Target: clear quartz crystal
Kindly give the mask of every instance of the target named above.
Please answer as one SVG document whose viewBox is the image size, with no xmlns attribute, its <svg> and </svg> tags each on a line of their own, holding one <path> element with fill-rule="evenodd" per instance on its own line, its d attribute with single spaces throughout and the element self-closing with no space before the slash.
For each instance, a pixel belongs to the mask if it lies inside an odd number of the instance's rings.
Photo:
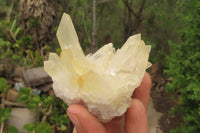
<svg viewBox="0 0 200 133">
<path fill-rule="evenodd" d="M 115 51 L 115 49 L 111 43 L 105 45 L 96 52 L 96 53 L 85 56 L 80 46 L 78 38 L 74 27 L 70 17 L 68 14 L 64 13 L 59 26 L 57 33 L 57 37 L 62 50 L 60 57 L 54 53 L 50 53 L 49 60 L 44 62 L 44 67 L 47 73 L 52 77 L 53 81 L 53 88 L 57 96 L 64 100 L 68 105 L 75 104 L 81 104 L 85 106 L 88 110 L 102 122 L 106 122 L 110 120 L 115 117 L 120 116 L 125 113 L 127 109 L 131 103 L 131 97 L 135 88 L 139 86 L 143 78 L 145 71 L 150 65 L 149 61 L 148 63 L 149 54 L 151 47 L 145 44 L 141 39 L 141 33 L 130 37 L 128 39 L 122 47 L 122 48 Z"/>
</svg>

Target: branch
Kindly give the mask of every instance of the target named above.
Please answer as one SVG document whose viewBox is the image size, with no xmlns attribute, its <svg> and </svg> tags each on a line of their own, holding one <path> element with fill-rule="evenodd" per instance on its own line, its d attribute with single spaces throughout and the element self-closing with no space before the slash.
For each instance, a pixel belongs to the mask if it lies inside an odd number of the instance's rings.
<svg viewBox="0 0 200 133">
<path fill-rule="evenodd" d="M 141 15 L 145 5 L 146 1 L 147 0 L 143 0 L 140 7 L 139 11 L 137 15 L 140 16 Z"/>
<path fill-rule="evenodd" d="M 131 13 L 136 17 L 138 17 L 138 16 L 130 6 L 127 0 L 123 0 L 123 2 Z"/>
<path fill-rule="evenodd" d="M 0 133 L 3 133 L 4 125 L 4 123 L 2 123 L 1 126 Z"/>
<path fill-rule="evenodd" d="M 103 0 L 102 1 L 98 1 L 97 0 L 96 5 L 98 5 L 112 1 L 113 0 Z"/>
<path fill-rule="evenodd" d="M 50 108 L 48 112 L 44 111 L 41 107 L 41 112 L 45 114 L 44 115 L 42 119 L 42 122 L 45 123 L 47 118 L 47 116 L 48 116 L 52 113 L 52 109 L 53 107 L 51 103 Z"/>
<path fill-rule="evenodd" d="M 12 102 L 5 100 L 4 105 L 2 104 L 0 104 L 0 107 L 2 107 L 6 105 L 7 106 L 14 106 L 23 107 L 27 107 L 27 105 L 25 104 L 23 104 Z"/>
</svg>

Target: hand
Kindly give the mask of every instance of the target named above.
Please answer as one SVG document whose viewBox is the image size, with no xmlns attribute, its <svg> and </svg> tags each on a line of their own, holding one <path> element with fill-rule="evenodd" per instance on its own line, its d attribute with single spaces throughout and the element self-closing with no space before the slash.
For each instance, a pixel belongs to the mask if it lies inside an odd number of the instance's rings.
<svg viewBox="0 0 200 133">
<path fill-rule="evenodd" d="M 98 121 L 94 116 L 89 113 L 87 109 L 80 105 L 70 105 L 67 111 L 68 115 L 75 127 L 73 133 L 148 133 L 148 126 L 147 113 L 150 94 L 151 83 L 151 79 L 148 73 L 145 73 L 143 80 L 141 84 L 134 92 L 133 97 L 132 104 L 131 106 L 123 116 L 119 117 L 116 118 L 108 122 L 103 124 Z"/>
</svg>

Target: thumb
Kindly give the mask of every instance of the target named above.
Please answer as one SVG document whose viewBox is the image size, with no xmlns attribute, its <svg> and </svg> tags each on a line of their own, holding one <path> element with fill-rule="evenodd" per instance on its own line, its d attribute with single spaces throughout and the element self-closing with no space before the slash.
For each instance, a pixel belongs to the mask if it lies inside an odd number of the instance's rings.
<svg viewBox="0 0 200 133">
<path fill-rule="evenodd" d="M 95 118 L 97 117 L 95 117 L 89 113 L 87 109 L 80 105 L 72 105 L 68 107 L 67 112 L 68 115 L 70 119 L 74 125 L 76 129 L 76 132 L 79 133 L 106 133 L 104 126 Z"/>
</svg>

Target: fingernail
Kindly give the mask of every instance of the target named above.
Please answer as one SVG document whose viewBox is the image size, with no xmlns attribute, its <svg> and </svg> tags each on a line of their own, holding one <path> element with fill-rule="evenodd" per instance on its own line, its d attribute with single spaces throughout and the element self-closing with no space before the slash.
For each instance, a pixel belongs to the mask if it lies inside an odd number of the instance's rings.
<svg viewBox="0 0 200 133">
<path fill-rule="evenodd" d="M 76 128 L 77 132 L 81 130 L 81 126 L 78 118 L 77 115 L 69 111 L 67 111 L 67 113 L 70 119 Z"/>
</svg>

